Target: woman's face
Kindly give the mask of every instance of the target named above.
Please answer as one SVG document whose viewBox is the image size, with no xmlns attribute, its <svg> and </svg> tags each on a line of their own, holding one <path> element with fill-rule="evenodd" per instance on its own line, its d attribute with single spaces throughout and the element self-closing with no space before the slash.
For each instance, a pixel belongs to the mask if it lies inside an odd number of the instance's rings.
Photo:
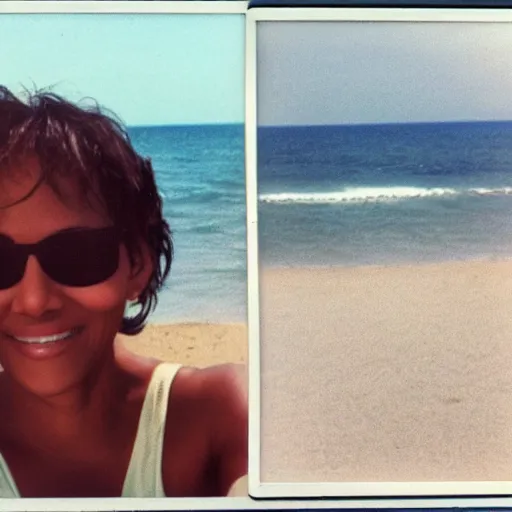
<svg viewBox="0 0 512 512">
<path fill-rule="evenodd" d="M 21 280 L 8 288 L 0 288 L 0 363 L 8 375 L 27 390 L 35 394 L 48 397 L 60 394 L 80 384 L 93 369 L 100 368 L 110 350 L 124 313 L 126 301 L 135 298 L 147 283 L 148 271 L 134 273 L 129 263 L 126 249 L 120 245 L 118 269 L 104 281 L 89 286 L 69 286 L 57 282 L 44 272 L 38 259 L 33 255 L 29 255 Z M 107 216 L 85 204 L 76 187 L 69 183 L 63 183 L 66 205 L 61 201 L 49 187 L 43 184 L 33 195 L 21 203 L 0 211 L 0 234 L 18 244 L 33 244 L 65 230 L 77 228 L 102 228 L 110 225 Z M 0 203 L 22 197 L 36 181 L 38 173 L 37 162 L 29 161 L 25 165 L 23 178 L 13 180 L 2 180 L 1 187 L 2 197 Z M 8 266 L 5 260 L 0 252 L 0 264 Z M 91 247 L 90 256 L 94 257 L 95 248 Z"/>
</svg>

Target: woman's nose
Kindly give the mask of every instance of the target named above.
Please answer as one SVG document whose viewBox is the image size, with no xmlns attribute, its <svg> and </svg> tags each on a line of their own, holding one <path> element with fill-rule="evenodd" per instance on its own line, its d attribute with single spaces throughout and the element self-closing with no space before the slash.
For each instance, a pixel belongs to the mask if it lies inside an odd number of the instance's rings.
<svg viewBox="0 0 512 512">
<path fill-rule="evenodd" d="M 35 318 L 41 318 L 46 313 L 60 309 L 62 305 L 61 299 L 57 291 L 57 286 L 45 273 L 34 256 L 30 256 L 27 261 L 23 277 L 14 290 L 14 296 L 11 307 L 11 312 Z"/>
</svg>

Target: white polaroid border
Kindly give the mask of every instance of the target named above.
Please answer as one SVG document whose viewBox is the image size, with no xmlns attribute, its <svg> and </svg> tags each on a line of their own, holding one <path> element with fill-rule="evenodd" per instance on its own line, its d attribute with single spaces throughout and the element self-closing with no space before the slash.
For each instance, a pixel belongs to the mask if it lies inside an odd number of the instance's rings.
<svg viewBox="0 0 512 512">
<path fill-rule="evenodd" d="M 258 242 L 257 165 L 257 27 L 259 22 L 353 21 L 434 22 L 480 22 L 509 23 L 512 31 L 512 9 L 426 8 L 309 8 L 280 7 L 276 8 L 253 8 L 248 10 L 246 17 L 246 139 L 248 242 L 248 286 L 250 299 L 248 305 L 250 408 L 249 493 L 253 498 L 303 498 L 338 498 L 335 508 L 405 508 L 424 507 L 429 509 L 447 506 L 452 507 L 512 507 L 512 481 L 494 482 L 404 482 L 296 483 L 266 483 L 261 481 L 260 464 L 261 453 L 260 420 L 261 404 L 260 345 Z"/>
<path fill-rule="evenodd" d="M 93 14 L 201 14 L 246 14 L 247 1 L 234 0 L 218 1 L 173 1 L 123 0 L 119 1 L 105 0 L 1 0 L 0 5 L 0 14 L 56 13 Z"/>
<path fill-rule="evenodd" d="M 335 510 L 350 509 L 367 511 L 371 509 L 416 510 L 428 509 L 428 511 L 458 508 L 482 509 L 485 511 L 511 508 L 511 502 L 504 499 L 462 499 L 454 500 L 450 499 L 428 500 L 423 499 L 399 500 L 335 500 L 331 499 L 325 500 L 255 500 L 248 498 L 199 498 L 195 499 L 181 498 L 114 498 L 110 499 L 90 498 L 88 499 L 9 499 L 0 500 L 0 512 L 95 512 L 99 511 L 104 512 L 114 511 L 119 512 L 129 512 L 146 510 L 155 511 L 176 511 L 251 510 L 263 512 L 269 510 Z"/>
</svg>

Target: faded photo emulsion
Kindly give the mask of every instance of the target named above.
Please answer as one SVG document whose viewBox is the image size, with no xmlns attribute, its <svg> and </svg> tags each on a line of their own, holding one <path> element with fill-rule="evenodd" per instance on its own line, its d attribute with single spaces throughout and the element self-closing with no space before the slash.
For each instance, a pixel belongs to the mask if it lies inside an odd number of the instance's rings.
<svg viewBox="0 0 512 512">
<path fill-rule="evenodd" d="M 367 483 L 340 490 L 341 495 L 479 494 L 486 482 L 509 482 L 512 451 L 510 391 L 512 386 L 512 262 L 512 147 L 511 56 L 512 32 L 510 23 L 418 22 L 368 21 L 257 21 L 257 155 L 261 381 L 261 483 Z M 409 483 L 469 483 L 464 487 L 413 487 Z M 394 483 L 390 486 L 373 487 L 377 483 Z"/>
<path fill-rule="evenodd" d="M 41 15 L 3 15 L 0 41 L 4 54 L 0 92 L 0 388 L 0 498 L 169 497 L 217 497 L 246 494 L 247 454 L 247 361 L 245 247 L 245 189 L 243 123 L 243 15 Z"/>
</svg>

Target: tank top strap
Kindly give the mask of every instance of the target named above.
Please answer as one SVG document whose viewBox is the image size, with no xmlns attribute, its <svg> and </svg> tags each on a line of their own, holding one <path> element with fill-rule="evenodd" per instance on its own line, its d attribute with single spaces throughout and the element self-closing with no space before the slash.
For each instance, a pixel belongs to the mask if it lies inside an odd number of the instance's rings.
<svg viewBox="0 0 512 512">
<path fill-rule="evenodd" d="M 16 485 L 12 476 L 5 460 L 0 453 L 0 498 L 21 498 Z"/>
<path fill-rule="evenodd" d="M 154 370 L 147 389 L 140 416 L 138 428 L 130 461 L 124 483 L 122 493 L 122 497 L 165 497 L 165 493 L 162 478 L 162 454 L 170 389 L 175 377 L 182 366 L 177 364 L 161 363 Z"/>
</svg>

